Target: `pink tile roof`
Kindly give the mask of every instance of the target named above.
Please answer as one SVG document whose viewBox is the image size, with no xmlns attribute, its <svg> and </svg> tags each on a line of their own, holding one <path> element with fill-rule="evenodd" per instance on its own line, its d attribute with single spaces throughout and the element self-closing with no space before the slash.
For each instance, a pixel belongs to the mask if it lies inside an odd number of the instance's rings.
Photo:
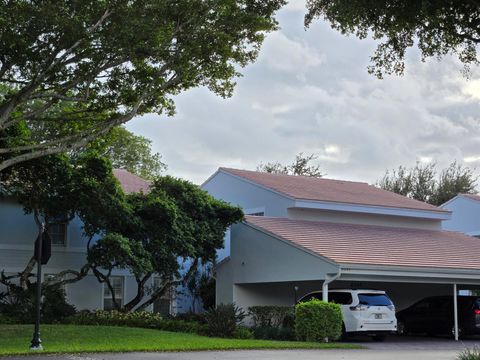
<svg viewBox="0 0 480 360">
<path fill-rule="evenodd" d="M 462 193 L 458 195 L 469 198 L 475 200 L 480 201 L 480 195 L 476 194 L 472 194 Z"/>
<path fill-rule="evenodd" d="M 267 173 L 227 168 L 220 168 L 219 170 L 229 173 L 273 190 L 295 199 L 299 199 L 328 202 L 333 202 L 375 206 L 399 208 L 440 212 L 448 212 L 448 211 L 435 206 L 390 192 L 362 182 L 357 182 L 300 176 Z"/>
<path fill-rule="evenodd" d="M 246 216 L 246 223 L 263 230 L 309 251 L 341 264 L 354 264 L 392 266 L 401 266 L 437 268 L 475 269 L 480 270 L 480 257 L 474 254 L 480 254 L 480 239 L 453 232 L 367 225 L 362 225 L 296 220 L 255 216 Z"/>
<path fill-rule="evenodd" d="M 150 182 L 139 177 L 139 176 L 135 175 L 124 169 L 114 169 L 113 172 L 114 176 L 118 179 L 123 190 L 127 194 L 140 192 L 147 193 L 149 192 Z"/>
</svg>

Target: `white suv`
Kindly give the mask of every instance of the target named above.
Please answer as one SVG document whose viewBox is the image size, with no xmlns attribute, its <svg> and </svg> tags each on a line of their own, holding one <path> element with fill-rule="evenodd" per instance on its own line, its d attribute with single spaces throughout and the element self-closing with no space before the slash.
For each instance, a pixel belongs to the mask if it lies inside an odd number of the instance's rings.
<svg viewBox="0 0 480 360">
<path fill-rule="evenodd" d="M 361 334 L 370 336 L 377 341 L 384 341 L 388 333 L 396 332 L 397 328 L 397 321 L 395 315 L 395 307 L 385 291 L 375 290 L 332 289 L 328 293 L 328 301 L 341 305 L 344 324 L 344 335 L 357 335 Z M 301 298 L 300 302 L 309 300 L 315 298 L 322 300 L 322 291 L 316 291 L 308 294 Z"/>
</svg>

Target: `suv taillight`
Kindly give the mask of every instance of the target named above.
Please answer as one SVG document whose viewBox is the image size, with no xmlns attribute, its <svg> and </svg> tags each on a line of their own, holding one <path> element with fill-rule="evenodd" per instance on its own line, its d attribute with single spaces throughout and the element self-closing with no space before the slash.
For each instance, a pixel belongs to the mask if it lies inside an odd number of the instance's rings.
<svg viewBox="0 0 480 360">
<path fill-rule="evenodd" d="M 394 311 L 395 311 L 395 306 L 392 304 L 393 305 L 389 305 L 387 306 L 389 310 Z"/>
<path fill-rule="evenodd" d="M 475 315 L 480 315 L 480 309 L 475 309 L 474 312 Z"/>
<path fill-rule="evenodd" d="M 355 311 L 363 311 L 368 309 L 369 307 L 370 306 L 366 305 L 359 304 L 355 306 L 350 306 L 350 310 Z"/>
</svg>

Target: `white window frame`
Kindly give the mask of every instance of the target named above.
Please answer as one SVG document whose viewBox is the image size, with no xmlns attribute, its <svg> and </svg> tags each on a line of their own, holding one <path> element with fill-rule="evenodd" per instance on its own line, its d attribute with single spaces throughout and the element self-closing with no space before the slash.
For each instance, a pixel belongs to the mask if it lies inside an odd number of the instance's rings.
<svg viewBox="0 0 480 360">
<path fill-rule="evenodd" d="M 68 221 L 64 220 L 60 221 L 51 221 L 49 224 L 49 228 L 48 232 L 52 241 L 52 246 L 57 247 L 64 248 L 62 247 L 67 247 L 68 237 Z M 55 243 L 53 242 L 53 238 L 50 233 L 50 226 L 52 226 L 53 225 L 63 225 L 65 230 L 63 236 L 63 243 Z"/>
<path fill-rule="evenodd" d="M 174 316 L 177 312 L 176 303 L 176 288 L 175 286 L 171 286 L 170 290 L 167 290 L 167 294 L 169 294 L 169 298 L 170 302 L 169 307 L 169 314 Z M 153 287 L 155 291 L 161 283 L 161 278 L 159 277 L 154 277 L 153 280 Z M 154 312 L 155 304 L 152 304 L 152 312 Z M 159 300 L 162 298 L 158 299 Z"/>
<path fill-rule="evenodd" d="M 125 285 L 126 281 L 125 280 L 125 276 L 119 276 L 110 276 L 110 282 L 112 282 L 112 279 L 121 279 L 121 287 L 122 285 L 121 292 L 121 299 L 117 298 L 116 299 L 117 303 L 120 299 L 120 306 L 124 306 L 125 296 Z M 102 309 L 105 310 L 105 300 L 108 299 L 113 299 L 112 295 L 109 288 L 108 287 L 105 283 L 103 283 L 102 294 Z M 111 309 L 107 309 L 109 310 L 113 310 L 113 308 Z M 106 292 L 108 292 L 107 294 L 106 296 Z"/>
</svg>

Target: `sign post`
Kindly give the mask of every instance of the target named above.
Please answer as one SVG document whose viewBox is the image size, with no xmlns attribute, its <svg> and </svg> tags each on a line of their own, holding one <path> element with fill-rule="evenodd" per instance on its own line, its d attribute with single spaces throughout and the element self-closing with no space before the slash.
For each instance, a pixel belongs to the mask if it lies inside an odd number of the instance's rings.
<svg viewBox="0 0 480 360">
<path fill-rule="evenodd" d="M 43 349 L 42 342 L 40 338 L 40 325 L 41 309 L 42 287 L 42 265 L 46 265 L 51 255 L 51 240 L 49 234 L 45 230 L 45 228 L 43 224 L 35 244 L 35 252 L 34 256 L 37 262 L 37 272 L 36 295 L 36 315 L 35 326 L 32 340 L 31 341 L 30 350 L 35 351 L 42 351 Z"/>
</svg>

